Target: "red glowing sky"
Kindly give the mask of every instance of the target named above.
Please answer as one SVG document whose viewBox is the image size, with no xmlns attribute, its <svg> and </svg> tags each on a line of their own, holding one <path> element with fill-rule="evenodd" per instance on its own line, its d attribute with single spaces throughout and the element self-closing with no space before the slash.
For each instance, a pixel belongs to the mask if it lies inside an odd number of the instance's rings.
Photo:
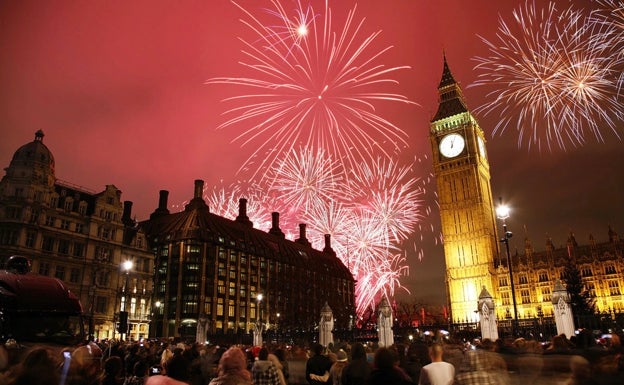
<svg viewBox="0 0 624 385">
<path fill-rule="evenodd" d="M 245 15 L 228 0 L 194 1 L 83 1 L 7 1 L 0 3 L 0 165 L 7 167 L 16 148 L 33 139 L 35 130 L 42 129 L 46 135 L 43 141 L 55 155 L 57 178 L 98 191 L 112 183 L 123 191 L 122 199 L 134 201 L 134 215 L 144 220 L 157 205 L 158 189 L 170 190 L 169 203 L 179 203 L 192 197 L 194 179 L 204 179 L 208 185 L 237 180 L 236 172 L 253 149 L 231 142 L 236 133 L 215 128 L 226 119 L 221 114 L 228 108 L 221 100 L 232 93 L 232 87 L 203 84 L 208 78 L 240 75 L 246 70 L 239 66 L 242 46 L 237 36 L 252 38 L 239 21 Z M 608 224 L 624 235 L 622 143 L 612 135 L 605 135 L 605 143 L 591 143 L 565 152 L 537 153 L 517 148 L 515 133 L 492 137 L 493 119 L 477 117 L 487 134 L 494 196 L 502 196 L 514 209 L 507 225 L 519 235 L 513 238 L 512 247 L 522 249 L 524 226 L 536 249 L 542 250 L 548 233 L 557 245 L 564 244 L 570 230 L 575 232 L 579 243 L 585 243 L 591 231 L 599 242 L 606 240 Z M 382 59 L 390 66 L 407 65 L 412 68 L 395 73 L 401 92 L 420 106 L 396 105 L 381 112 L 409 134 L 410 147 L 401 155 L 408 159 L 424 159 L 419 177 L 430 173 L 428 132 L 430 119 L 437 106 L 437 86 L 441 75 L 443 50 L 455 77 L 463 86 L 469 107 L 475 108 L 483 99 L 483 89 L 466 87 L 476 78 L 473 57 L 484 54 L 486 48 L 477 35 L 494 38 L 500 14 L 508 19 L 517 1 L 496 2 L 496 9 L 490 0 L 387 0 L 366 0 L 357 2 L 356 15 L 363 19 L 366 35 L 381 29 L 378 45 L 394 47 Z M 425 256 L 422 262 L 410 255 L 411 270 L 404 284 L 417 298 L 430 295 L 422 287 L 439 287 L 435 300 L 442 299 L 442 248 L 425 232 Z M 356 2 L 339 0 L 330 2 L 335 17 L 340 20 Z M 239 1 L 247 9 L 254 13 L 271 6 L 267 0 Z M 424 221 L 439 226 L 436 210 Z M 290 0 L 281 0 L 286 10 L 296 7 Z M 313 0 L 315 7 L 322 8 L 323 1 Z"/>
</svg>

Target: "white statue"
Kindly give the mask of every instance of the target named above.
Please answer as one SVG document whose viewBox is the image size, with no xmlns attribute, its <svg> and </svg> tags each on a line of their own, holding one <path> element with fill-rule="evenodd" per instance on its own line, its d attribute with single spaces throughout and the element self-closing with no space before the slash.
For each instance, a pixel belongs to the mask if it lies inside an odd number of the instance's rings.
<svg viewBox="0 0 624 385">
<path fill-rule="evenodd" d="M 394 345 L 394 337 L 392 328 L 393 326 L 393 319 L 392 310 L 390 306 L 386 297 L 383 297 L 379 305 L 378 316 L 378 331 L 379 347 L 388 347 Z"/>
<path fill-rule="evenodd" d="M 332 310 L 326 302 L 321 311 L 321 318 L 319 324 L 319 343 L 325 347 L 326 347 L 333 343 L 333 329 L 334 325 L 333 316 Z"/>
</svg>

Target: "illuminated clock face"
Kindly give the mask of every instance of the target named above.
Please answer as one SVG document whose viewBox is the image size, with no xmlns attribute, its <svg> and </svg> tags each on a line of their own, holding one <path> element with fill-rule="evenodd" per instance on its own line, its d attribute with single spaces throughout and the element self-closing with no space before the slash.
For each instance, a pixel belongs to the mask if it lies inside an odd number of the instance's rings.
<svg viewBox="0 0 624 385">
<path fill-rule="evenodd" d="M 454 157 L 458 155 L 463 151 L 465 144 L 464 138 L 458 134 L 449 134 L 444 137 L 440 142 L 439 147 L 440 151 L 445 157 L 450 158 Z"/>
<path fill-rule="evenodd" d="M 486 153 L 485 144 L 482 138 L 480 137 L 478 137 L 478 144 L 480 155 L 484 158 L 486 158 Z"/>
</svg>

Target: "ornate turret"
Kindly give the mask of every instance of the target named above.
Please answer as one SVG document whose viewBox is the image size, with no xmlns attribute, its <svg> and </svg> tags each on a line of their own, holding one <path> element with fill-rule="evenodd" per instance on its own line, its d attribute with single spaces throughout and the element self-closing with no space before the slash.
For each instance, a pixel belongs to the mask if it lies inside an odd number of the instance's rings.
<svg viewBox="0 0 624 385">
<path fill-rule="evenodd" d="M 432 153 L 433 171 L 436 181 L 444 246 L 447 292 L 453 320 L 469 319 L 474 316 L 474 309 L 481 287 L 485 286 L 489 292 L 495 292 L 494 277 L 496 263 L 494 262 L 499 256 L 499 239 L 496 233 L 496 219 L 490 183 L 490 174 L 484 133 L 474 116 L 469 112 L 460 86 L 453 76 L 444 55 L 442 76 L 438 87 L 439 103 L 437 111 L 430 123 L 429 137 Z M 457 223 L 460 217 L 462 222 L 460 227 Z"/>
<path fill-rule="evenodd" d="M 446 56 L 444 56 L 444 65 L 442 77 L 438 87 L 439 97 L 439 104 L 438 109 L 432 121 L 436 121 L 444 118 L 463 113 L 468 111 L 461 88 L 454 78 L 447 63 Z"/>
<path fill-rule="evenodd" d="M 54 186 L 55 180 L 55 163 L 54 158 L 51 152 L 43 142 L 44 134 L 42 130 L 38 130 L 35 134 L 35 139 L 19 148 L 14 154 L 9 167 L 5 169 L 6 173 L 5 178 L 9 178 L 13 180 L 13 184 L 22 182 L 30 184 L 33 181 L 43 181 L 49 187 Z"/>
</svg>

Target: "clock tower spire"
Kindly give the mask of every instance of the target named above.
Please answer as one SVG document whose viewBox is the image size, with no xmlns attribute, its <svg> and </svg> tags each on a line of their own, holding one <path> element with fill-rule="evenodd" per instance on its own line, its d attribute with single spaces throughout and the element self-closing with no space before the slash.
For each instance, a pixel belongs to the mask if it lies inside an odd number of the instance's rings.
<svg viewBox="0 0 624 385">
<path fill-rule="evenodd" d="M 498 243 L 494 210 L 490 181 L 490 175 L 483 131 L 467 107 L 461 88 L 454 78 L 444 56 L 444 66 L 441 80 L 438 87 L 439 97 L 438 109 L 431 121 L 429 135 L 433 156 L 433 168 L 437 186 L 444 248 L 447 294 L 453 322 L 475 321 L 479 294 L 484 287 L 491 293 L 496 293 L 495 270 L 495 257 L 498 253 Z"/>
</svg>

